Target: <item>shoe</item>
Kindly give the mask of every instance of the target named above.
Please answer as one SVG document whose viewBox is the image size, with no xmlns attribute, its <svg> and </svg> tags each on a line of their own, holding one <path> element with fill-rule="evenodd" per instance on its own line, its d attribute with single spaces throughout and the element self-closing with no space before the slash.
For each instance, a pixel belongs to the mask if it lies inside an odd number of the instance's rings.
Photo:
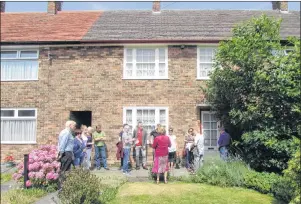
<svg viewBox="0 0 301 204">
<path fill-rule="evenodd" d="M 107 170 L 111 170 L 107 167 L 103 169 Z"/>
<path fill-rule="evenodd" d="M 100 170 L 101 168 L 102 167 L 97 167 L 97 170 Z"/>
<path fill-rule="evenodd" d="M 149 169 L 145 166 L 143 166 L 143 169 L 147 170 Z"/>
<path fill-rule="evenodd" d="M 136 170 L 140 170 L 140 167 L 136 167 Z"/>
</svg>

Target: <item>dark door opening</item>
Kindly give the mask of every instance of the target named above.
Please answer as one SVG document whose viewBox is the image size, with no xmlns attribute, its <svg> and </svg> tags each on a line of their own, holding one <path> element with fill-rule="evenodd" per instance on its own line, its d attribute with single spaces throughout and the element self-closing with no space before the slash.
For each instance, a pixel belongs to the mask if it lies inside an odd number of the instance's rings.
<svg viewBox="0 0 301 204">
<path fill-rule="evenodd" d="M 92 111 L 70 111 L 70 120 L 71 120 L 75 121 L 77 125 L 76 127 L 79 129 L 81 126 L 82 125 L 86 125 L 87 127 L 91 126 L 92 122 Z"/>
</svg>

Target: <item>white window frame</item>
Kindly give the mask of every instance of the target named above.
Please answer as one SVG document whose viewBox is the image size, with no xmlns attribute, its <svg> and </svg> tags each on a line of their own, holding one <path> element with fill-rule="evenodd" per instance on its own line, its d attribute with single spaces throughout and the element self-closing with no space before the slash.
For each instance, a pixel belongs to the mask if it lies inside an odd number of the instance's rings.
<svg viewBox="0 0 301 204">
<path fill-rule="evenodd" d="M 205 44 L 207 45 L 203 44 L 205 45 L 198 45 L 197 48 L 197 80 L 209 80 L 210 78 L 209 76 L 205 77 L 201 77 L 200 74 L 200 62 L 201 64 L 200 59 L 200 48 L 214 48 L 216 50 L 218 49 L 218 45 L 216 44 L 207 44 L 209 45 Z M 205 63 L 211 63 L 213 67 L 214 61 L 211 62 L 202 62 Z"/>
<path fill-rule="evenodd" d="M 124 47 L 123 66 L 123 79 L 128 79 L 147 80 L 153 80 L 168 79 L 168 47 L 166 46 L 146 47 L 141 47 L 137 46 L 133 47 L 129 46 L 125 46 L 127 47 Z M 137 67 L 136 64 L 136 57 L 137 49 L 155 49 L 155 76 L 153 77 L 137 77 L 136 74 Z M 133 59 L 132 63 L 133 65 L 132 76 L 127 76 L 126 73 L 126 66 L 127 62 L 126 59 L 127 53 L 127 49 L 132 49 L 133 51 Z M 165 50 L 165 76 L 159 76 L 159 49 L 161 49 L 164 48 Z"/>
<path fill-rule="evenodd" d="M 37 78 L 31 79 L 0 79 L 2 81 L 36 81 L 38 80 L 39 68 L 39 49 L 1 49 L 1 52 L 17 52 L 17 57 L 15 58 L 1 58 L 1 62 L 2 60 L 7 61 L 25 60 L 37 60 L 38 62 L 37 74 Z M 23 51 L 32 51 L 37 52 L 37 57 L 31 57 L 21 58 L 21 52 L 25 52 Z"/>
<path fill-rule="evenodd" d="M 35 132 L 37 133 L 37 108 L 1 108 L 1 112 L 3 110 L 14 110 L 14 116 L 11 117 L 1 116 L 1 120 L 12 120 L 10 119 L 19 120 L 36 120 L 36 128 Z M 1 144 L 36 144 L 37 135 L 35 135 L 35 141 L 2 141 L 1 139 Z M 21 117 L 18 116 L 18 111 L 21 110 L 35 110 L 35 116 L 31 116 Z"/>
<path fill-rule="evenodd" d="M 284 53 L 287 57 L 288 53 L 287 51 L 293 51 L 293 49 L 286 49 L 285 48 Z"/>
<path fill-rule="evenodd" d="M 168 134 L 169 120 L 169 109 L 168 107 L 154 106 L 126 106 L 128 107 L 123 107 L 123 124 L 127 123 L 126 122 L 126 112 L 127 110 L 131 110 L 132 112 L 132 130 L 134 130 L 137 125 L 137 109 L 142 110 L 156 109 L 155 110 L 155 126 L 160 123 L 160 110 L 165 110 L 166 118 L 166 124 L 165 131 L 166 129 L 166 134 Z"/>
<path fill-rule="evenodd" d="M 204 118 L 204 113 L 210 114 L 214 114 L 217 112 L 213 111 L 201 111 L 201 116 L 202 130 L 202 134 L 204 134 L 204 124 L 203 126 Z M 218 146 L 217 143 L 214 145 L 211 144 L 212 140 L 211 142 L 211 136 L 210 139 L 210 145 L 208 146 L 204 146 L 206 150 L 218 150 Z M 217 141 L 218 143 L 219 135 L 219 131 L 220 123 L 221 122 L 217 121 Z M 211 121 L 210 122 L 211 124 Z M 205 138 L 204 139 L 205 141 Z"/>
</svg>

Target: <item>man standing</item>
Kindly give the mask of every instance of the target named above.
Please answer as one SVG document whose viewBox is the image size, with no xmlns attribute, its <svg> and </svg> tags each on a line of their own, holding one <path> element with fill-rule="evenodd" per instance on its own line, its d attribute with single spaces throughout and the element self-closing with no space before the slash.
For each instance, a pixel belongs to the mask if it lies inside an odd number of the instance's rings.
<svg viewBox="0 0 301 204">
<path fill-rule="evenodd" d="M 96 130 L 93 134 L 94 141 L 95 147 L 95 151 L 96 159 L 95 157 L 97 170 L 100 170 L 101 167 L 100 164 L 102 161 L 104 169 L 109 170 L 108 166 L 107 168 L 106 150 L 106 144 L 105 146 L 106 137 L 105 132 L 101 130 L 101 125 L 97 126 L 96 125 Z M 100 159 L 101 156 L 101 161 Z"/>
<path fill-rule="evenodd" d="M 76 122 L 69 120 L 71 121 L 67 121 L 65 125 L 65 129 L 60 132 L 58 139 L 58 152 L 59 152 L 57 160 L 60 162 L 61 162 L 60 173 L 60 179 L 59 186 L 62 182 L 63 176 L 66 171 L 70 170 L 72 162 L 73 162 L 74 158 L 73 151 L 74 141 L 74 137 L 73 135 L 76 128 Z"/>
<path fill-rule="evenodd" d="M 230 136 L 227 132 L 226 133 L 224 128 L 221 128 L 220 135 L 218 142 L 219 149 L 221 160 L 222 158 L 225 162 L 227 160 L 228 154 L 228 148 L 230 144 L 231 137 Z"/>
<path fill-rule="evenodd" d="M 142 122 L 138 122 L 137 128 L 134 130 L 133 137 L 136 141 L 135 147 L 136 155 L 136 170 L 139 170 L 140 168 L 140 151 L 142 155 L 142 165 L 143 169 L 148 170 L 148 169 L 146 166 L 146 154 L 147 136 L 147 132 L 143 129 Z"/>
<path fill-rule="evenodd" d="M 128 165 L 130 157 L 130 152 L 134 139 L 132 138 L 132 134 L 129 132 L 130 128 L 127 124 L 126 126 L 125 124 L 124 129 L 122 136 L 123 150 L 124 155 L 123 160 L 123 173 L 127 175 L 129 175 L 129 170 Z"/>
</svg>

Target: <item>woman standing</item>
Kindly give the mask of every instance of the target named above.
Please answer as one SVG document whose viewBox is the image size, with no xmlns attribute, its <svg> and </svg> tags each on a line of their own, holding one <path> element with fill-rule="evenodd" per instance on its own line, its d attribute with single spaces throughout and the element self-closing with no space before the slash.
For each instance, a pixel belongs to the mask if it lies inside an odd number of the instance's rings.
<svg viewBox="0 0 301 204">
<path fill-rule="evenodd" d="M 85 149 L 85 144 L 81 136 L 81 134 L 80 130 L 76 131 L 75 130 L 76 136 L 76 138 L 74 140 L 73 155 L 74 153 L 74 165 L 77 169 L 80 166 L 83 160 Z"/>
<path fill-rule="evenodd" d="M 193 128 L 189 128 L 188 133 L 186 134 L 184 142 L 185 142 L 186 159 L 186 167 L 188 171 L 191 171 L 192 170 L 193 154 L 192 150 L 194 146 L 194 130 Z"/>
<path fill-rule="evenodd" d="M 87 129 L 87 133 L 86 135 L 87 139 L 86 146 L 86 166 L 87 164 L 86 168 L 89 169 L 91 168 L 91 156 L 93 143 L 92 136 L 93 132 L 93 128 L 92 127 L 88 127 Z"/>
<path fill-rule="evenodd" d="M 157 174 L 157 184 L 159 183 L 159 179 L 160 173 L 164 173 L 164 182 L 167 183 L 167 173 L 169 168 L 168 167 L 168 147 L 171 147 L 171 143 L 169 137 L 165 135 L 166 132 L 164 128 L 160 127 L 157 131 L 159 134 L 159 135 L 155 137 L 154 142 L 152 145 L 152 146 L 155 150 L 154 159 L 154 166 L 152 170 L 152 172 Z"/>
</svg>

